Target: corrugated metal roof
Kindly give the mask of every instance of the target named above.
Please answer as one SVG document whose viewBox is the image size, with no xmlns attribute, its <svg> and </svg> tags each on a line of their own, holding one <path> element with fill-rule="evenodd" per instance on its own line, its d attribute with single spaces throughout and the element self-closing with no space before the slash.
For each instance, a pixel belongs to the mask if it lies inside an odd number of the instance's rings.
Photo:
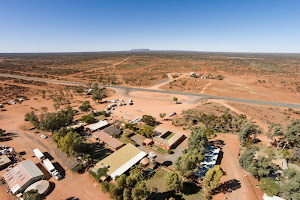
<svg viewBox="0 0 300 200">
<path fill-rule="evenodd" d="M 120 175 L 126 171 L 131 167 L 138 162 L 144 157 L 148 154 L 129 143 L 117 151 L 113 153 L 96 164 L 95 168 L 93 169 L 103 168 L 109 165 L 108 169 L 107 174 L 111 176 L 113 178 Z"/>
<path fill-rule="evenodd" d="M 115 138 L 114 138 L 103 131 L 97 131 L 92 134 L 101 140 L 111 147 L 115 149 L 116 149 L 122 146 L 123 144 L 124 146 L 124 143 Z"/>
<path fill-rule="evenodd" d="M 100 120 L 99 122 L 92 124 L 91 124 L 86 127 L 92 131 L 96 131 L 95 130 L 99 129 L 108 125 L 108 122 L 105 120 Z"/>
</svg>

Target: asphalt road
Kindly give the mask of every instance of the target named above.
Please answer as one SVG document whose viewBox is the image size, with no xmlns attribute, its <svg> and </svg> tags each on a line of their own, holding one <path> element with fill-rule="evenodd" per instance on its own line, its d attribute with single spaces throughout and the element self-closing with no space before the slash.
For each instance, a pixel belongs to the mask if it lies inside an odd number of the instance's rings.
<svg viewBox="0 0 300 200">
<path fill-rule="evenodd" d="M 167 91 L 151 89 L 144 88 L 128 87 L 119 86 L 107 85 L 99 85 L 99 86 L 111 88 L 116 89 L 123 89 L 128 91 L 129 92 L 134 91 L 151 92 L 168 94 L 181 95 L 193 97 L 200 97 L 210 99 L 217 99 L 231 101 L 244 103 L 257 104 L 272 106 L 288 107 L 292 108 L 296 108 L 300 109 L 300 104 L 296 104 L 277 102 L 248 99 L 239 98 L 231 97 L 217 96 L 213 95 L 199 94 L 194 93 L 178 92 Z M 51 83 L 61 84 L 72 85 L 87 85 L 86 83 L 74 82 L 55 80 L 51 80 L 39 78 L 20 76 L 17 75 L 3 74 L 0 73 L 0 76 L 28 80 L 39 81 Z"/>
</svg>

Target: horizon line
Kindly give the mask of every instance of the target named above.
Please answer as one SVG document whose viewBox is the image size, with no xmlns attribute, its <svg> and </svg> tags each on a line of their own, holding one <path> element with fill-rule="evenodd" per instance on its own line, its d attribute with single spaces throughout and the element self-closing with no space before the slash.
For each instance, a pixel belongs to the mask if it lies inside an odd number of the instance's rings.
<svg viewBox="0 0 300 200">
<path fill-rule="evenodd" d="M 86 51 L 49 51 L 33 52 L 35 51 L 29 52 L 0 52 L 0 54 L 44 54 L 49 54 L 54 53 L 52 54 L 59 53 L 96 53 L 115 52 L 189 52 L 208 53 L 241 53 L 260 54 L 300 54 L 300 52 L 262 52 L 256 51 L 258 52 L 252 51 L 211 51 L 191 50 L 150 50 L 152 49 L 146 50 L 132 49 L 130 50 L 114 50 Z"/>
</svg>

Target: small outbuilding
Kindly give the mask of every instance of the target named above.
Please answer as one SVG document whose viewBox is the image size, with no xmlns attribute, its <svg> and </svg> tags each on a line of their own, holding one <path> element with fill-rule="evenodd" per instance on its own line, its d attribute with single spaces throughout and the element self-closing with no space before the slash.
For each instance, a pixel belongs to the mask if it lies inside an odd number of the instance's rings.
<svg viewBox="0 0 300 200">
<path fill-rule="evenodd" d="M 109 135 L 115 138 L 119 136 L 122 132 L 122 131 L 114 126 L 110 126 L 103 129 L 103 131 Z"/>
<path fill-rule="evenodd" d="M 145 157 L 146 158 L 143 158 L 140 162 L 143 166 L 144 167 L 148 166 L 149 164 L 149 159 Z"/>
<path fill-rule="evenodd" d="M 147 146 L 153 143 L 152 139 L 148 138 L 147 138 L 142 142 L 146 143 L 144 144 L 147 145 Z"/>
<path fill-rule="evenodd" d="M 90 133 L 94 132 L 98 130 L 100 130 L 110 125 L 108 123 L 106 120 L 101 120 L 96 123 L 92 124 L 91 124 L 87 126 L 86 125 L 86 130 Z"/>
</svg>

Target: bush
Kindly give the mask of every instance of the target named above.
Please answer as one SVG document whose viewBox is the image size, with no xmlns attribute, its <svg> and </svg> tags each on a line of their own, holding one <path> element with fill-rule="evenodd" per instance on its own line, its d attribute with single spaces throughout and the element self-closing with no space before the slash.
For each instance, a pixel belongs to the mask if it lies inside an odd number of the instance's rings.
<svg viewBox="0 0 300 200">
<path fill-rule="evenodd" d="M 267 195 L 271 197 L 277 195 L 280 191 L 280 189 L 279 185 L 277 185 L 274 179 L 268 178 L 263 178 L 259 181 L 258 185 Z"/>
<path fill-rule="evenodd" d="M 79 105 L 79 109 L 84 112 L 86 112 L 90 110 L 92 108 L 89 101 L 84 101 L 80 107 Z"/>
<path fill-rule="evenodd" d="M 154 126 L 156 122 L 156 120 L 153 116 L 149 115 L 143 115 L 142 118 L 142 120 L 140 120 L 150 126 Z"/>
<path fill-rule="evenodd" d="M 74 172 L 78 172 L 76 173 L 83 174 L 85 171 L 86 167 L 84 165 L 80 164 L 76 166 L 71 170 Z"/>
<path fill-rule="evenodd" d="M 82 116 L 81 120 L 86 123 L 89 124 L 91 124 L 95 122 L 95 118 L 91 115 L 85 115 L 83 116 Z"/>
<path fill-rule="evenodd" d="M 96 181 L 100 182 L 100 178 L 103 176 L 105 176 L 106 178 L 107 174 L 107 168 L 100 168 L 96 171 L 98 172 L 96 173 L 91 170 L 90 169 L 89 174 L 93 176 L 94 177 Z"/>
</svg>

